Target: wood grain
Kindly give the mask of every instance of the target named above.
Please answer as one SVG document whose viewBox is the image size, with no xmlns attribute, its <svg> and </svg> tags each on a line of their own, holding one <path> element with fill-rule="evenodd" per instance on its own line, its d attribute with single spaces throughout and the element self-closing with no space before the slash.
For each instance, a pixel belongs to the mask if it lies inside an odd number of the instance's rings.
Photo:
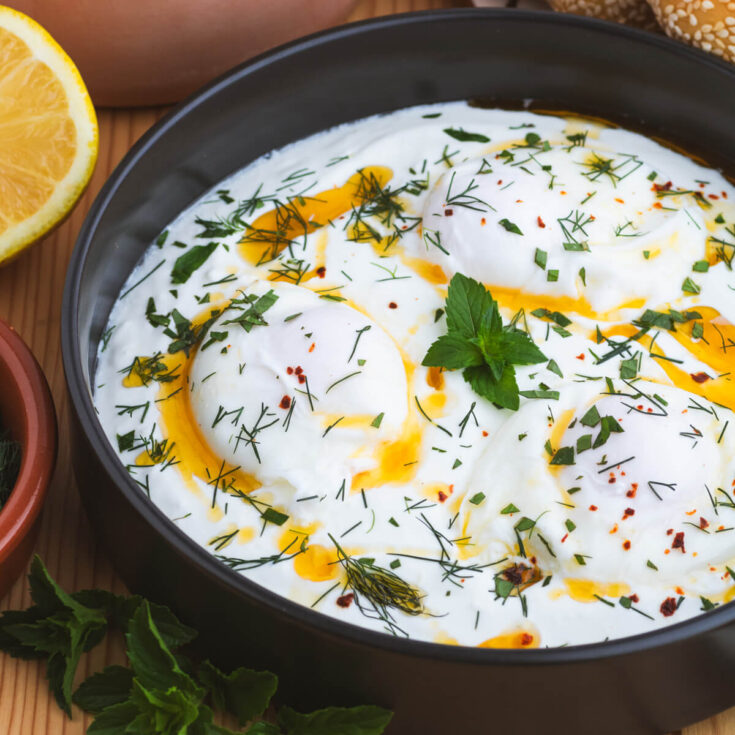
<svg viewBox="0 0 735 735">
<path fill-rule="evenodd" d="M 14 326 L 31 348 L 44 369 L 56 402 L 60 431 L 60 448 L 57 468 L 44 511 L 37 549 L 51 572 L 64 588 L 70 590 L 100 586 L 122 594 L 125 590 L 106 557 L 96 546 L 81 507 L 70 465 L 67 432 L 67 401 L 61 360 L 59 327 L 65 271 L 78 232 L 85 215 L 101 185 L 130 147 L 163 113 L 163 109 L 99 110 L 100 144 L 98 164 L 89 188 L 67 221 L 50 236 L 0 271 L 0 317 Z M 4 735 L 83 735 L 91 719 L 75 708 L 73 720 L 67 720 L 49 695 L 43 666 L 35 662 L 22 662 L 0 655 L 0 732 Z M 361 0 L 350 18 L 356 20 L 392 13 L 463 4 L 449 0 Z M 125 663 L 121 642 L 113 637 L 83 658 L 78 675 L 80 679 L 110 663 Z M 735 714 L 733 710 L 686 729 L 682 735 L 735 735 Z M 25 579 L 20 579 L 0 604 L 0 610 L 26 607 L 30 602 Z"/>
</svg>

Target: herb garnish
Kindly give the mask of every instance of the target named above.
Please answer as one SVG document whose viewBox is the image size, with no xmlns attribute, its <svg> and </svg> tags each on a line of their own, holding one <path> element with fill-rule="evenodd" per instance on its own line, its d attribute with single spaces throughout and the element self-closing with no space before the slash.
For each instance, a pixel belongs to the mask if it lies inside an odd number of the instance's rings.
<svg viewBox="0 0 735 735">
<path fill-rule="evenodd" d="M 13 440 L 7 432 L 3 432 L 0 428 L 0 510 L 7 501 L 14 487 L 20 469 L 21 461 L 21 448 L 19 443 Z"/>
<path fill-rule="evenodd" d="M 194 271 L 201 267 L 217 247 L 219 243 L 213 242 L 206 245 L 199 245 L 193 246 L 175 261 L 171 274 L 171 281 L 175 284 L 182 284 L 188 281 Z"/>
<path fill-rule="evenodd" d="M 510 324 L 503 325 L 497 304 L 490 292 L 480 283 L 459 273 L 454 275 L 450 283 L 445 307 L 448 333 L 438 338 L 430 347 L 422 363 L 424 366 L 463 369 L 463 377 L 472 387 L 475 392 L 502 407 L 518 410 L 519 405 L 519 391 L 515 376 L 514 365 L 526 365 L 539 363 L 547 360 L 527 333 Z"/>
<path fill-rule="evenodd" d="M 168 608 L 150 602 L 138 596 L 122 597 L 104 590 L 85 590 L 68 595 L 53 580 L 37 555 L 32 562 L 29 578 L 34 605 L 25 610 L 11 610 L 0 614 L 0 649 L 15 658 L 48 659 L 48 680 L 59 706 L 71 717 L 71 701 L 96 717 L 87 730 L 88 735 L 235 735 L 236 731 L 214 724 L 212 707 L 232 713 L 241 727 L 264 714 L 278 685 L 277 676 L 267 671 L 255 671 L 242 667 L 227 675 L 207 660 L 197 665 L 177 650 L 195 639 L 197 632 L 181 623 Z M 354 735 L 380 735 L 392 719 L 392 713 L 374 705 L 348 708 L 331 707 L 303 715 L 286 706 L 278 709 L 277 724 L 260 720 L 248 726 L 249 735 L 331 735 L 350 732 Z M 81 655 L 101 643 L 109 625 L 124 631 L 129 667 L 112 665 L 86 679 L 72 695 L 72 685 Z"/>
</svg>

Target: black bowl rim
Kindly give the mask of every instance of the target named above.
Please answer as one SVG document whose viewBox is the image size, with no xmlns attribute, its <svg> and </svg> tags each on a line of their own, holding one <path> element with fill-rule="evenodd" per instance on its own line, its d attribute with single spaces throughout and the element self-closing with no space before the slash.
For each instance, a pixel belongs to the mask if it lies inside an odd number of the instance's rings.
<svg viewBox="0 0 735 735">
<path fill-rule="evenodd" d="M 61 321 L 61 340 L 63 364 L 72 406 L 89 443 L 126 499 L 165 541 L 218 584 L 286 616 L 291 624 L 315 629 L 328 636 L 346 640 L 355 645 L 375 647 L 405 655 L 443 660 L 450 664 L 499 665 L 547 665 L 579 663 L 634 654 L 683 641 L 729 625 L 735 618 L 735 604 L 727 604 L 691 619 L 642 634 L 593 643 L 531 650 L 491 649 L 451 645 L 398 637 L 343 621 L 311 609 L 273 592 L 228 568 L 172 523 L 170 519 L 143 495 L 128 475 L 104 432 L 95 412 L 90 389 L 85 380 L 80 351 L 76 347 L 80 338 L 77 317 L 83 268 L 98 224 L 120 184 L 150 147 L 193 109 L 226 88 L 233 80 L 249 75 L 272 63 L 296 56 L 302 51 L 357 34 L 419 23 L 439 23 L 466 19 L 470 12 L 478 19 L 522 22 L 529 19 L 552 26 L 569 26 L 592 32 L 622 36 L 638 44 L 647 44 L 692 60 L 735 79 L 735 68 L 711 55 L 661 35 L 598 19 L 545 11 L 534 11 L 506 8 L 422 10 L 363 20 L 316 33 L 270 50 L 233 68 L 182 101 L 149 129 L 131 148 L 114 170 L 97 195 L 81 227 L 68 267 L 63 298 Z"/>
</svg>

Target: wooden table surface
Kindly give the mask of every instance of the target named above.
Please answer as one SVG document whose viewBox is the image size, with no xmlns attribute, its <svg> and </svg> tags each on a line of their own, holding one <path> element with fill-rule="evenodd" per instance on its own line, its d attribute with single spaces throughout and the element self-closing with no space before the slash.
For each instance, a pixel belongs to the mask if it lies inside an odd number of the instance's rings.
<svg viewBox="0 0 735 735">
<path fill-rule="evenodd" d="M 60 443 L 57 470 L 43 513 L 41 532 L 36 549 L 60 584 L 68 590 L 100 586 L 121 593 L 126 591 L 103 552 L 96 546 L 81 507 L 70 464 L 67 430 L 67 401 L 60 349 L 60 324 L 62 295 L 66 268 L 76 237 L 86 213 L 102 184 L 133 143 L 163 114 L 165 109 L 98 109 L 100 135 L 99 160 L 89 188 L 68 220 L 50 236 L 0 271 L 0 317 L 15 327 L 31 348 L 46 373 L 56 404 L 60 430 Z M 82 735 L 92 719 L 75 708 L 73 720 L 67 719 L 49 696 L 43 663 L 18 661 L 0 654 L 0 735 Z M 360 0 L 350 19 L 355 20 L 391 13 L 461 4 L 450 0 Z M 83 658 L 78 675 L 80 679 L 110 663 L 125 663 L 120 641 L 112 639 Z M 684 730 L 681 735 L 735 735 L 735 709 Z M 26 581 L 22 577 L 0 604 L 0 610 L 26 607 L 30 602 Z"/>
</svg>

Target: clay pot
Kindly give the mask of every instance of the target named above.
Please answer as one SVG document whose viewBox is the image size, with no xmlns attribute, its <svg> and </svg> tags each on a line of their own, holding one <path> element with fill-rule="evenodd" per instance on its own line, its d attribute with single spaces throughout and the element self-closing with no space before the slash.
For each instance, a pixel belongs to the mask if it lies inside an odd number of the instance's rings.
<svg viewBox="0 0 735 735">
<path fill-rule="evenodd" d="M 12 7 L 28 15 L 45 27 L 77 64 L 96 105 L 107 106 L 151 105 L 175 102 L 231 67 L 271 47 L 344 21 L 356 0 L 126 0 L 122 3 L 103 0 L 14 0 Z"/>
<path fill-rule="evenodd" d="M 57 449 L 57 430 L 54 406 L 44 374 L 29 349 L 13 329 L 0 320 L 0 421 L 3 428 L 9 430 L 12 438 L 21 443 L 23 455 L 19 475 L 10 497 L 0 512 L 0 599 L 4 596 L 25 567 L 34 545 L 39 527 L 39 514 L 55 465 Z"/>
</svg>

